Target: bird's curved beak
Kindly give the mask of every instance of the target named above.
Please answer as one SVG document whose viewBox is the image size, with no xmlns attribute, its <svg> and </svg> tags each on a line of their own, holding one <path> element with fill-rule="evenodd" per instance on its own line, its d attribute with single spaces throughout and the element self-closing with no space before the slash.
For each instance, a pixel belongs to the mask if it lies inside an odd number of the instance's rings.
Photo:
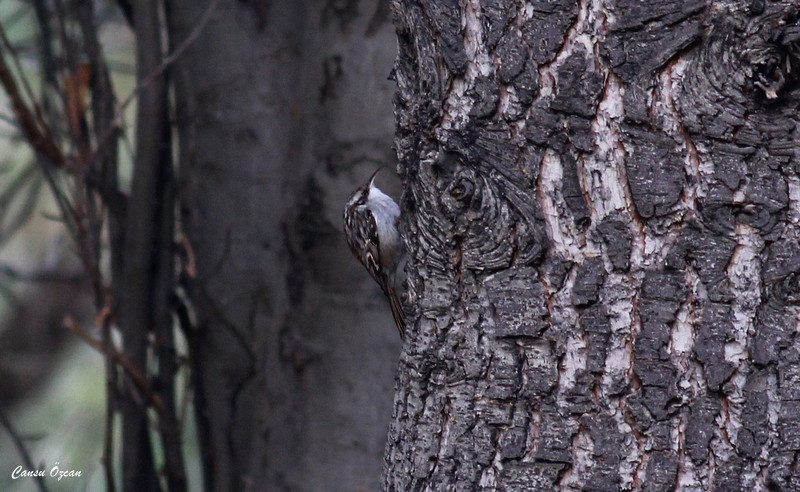
<svg viewBox="0 0 800 492">
<path fill-rule="evenodd" d="M 382 171 L 385 167 L 386 166 L 381 166 L 373 173 L 369 181 L 369 188 L 371 188 L 374 186 L 374 182 L 376 178 L 380 171 Z"/>
</svg>

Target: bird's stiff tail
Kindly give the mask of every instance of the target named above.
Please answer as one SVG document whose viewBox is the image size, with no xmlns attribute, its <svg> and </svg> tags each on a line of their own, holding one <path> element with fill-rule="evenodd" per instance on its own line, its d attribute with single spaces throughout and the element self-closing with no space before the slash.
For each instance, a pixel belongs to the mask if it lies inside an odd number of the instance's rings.
<svg viewBox="0 0 800 492">
<path fill-rule="evenodd" d="M 394 320 L 402 340 L 404 340 L 406 323 L 406 316 L 402 305 L 393 287 L 389 287 L 386 291 L 386 295 L 388 299 Z"/>
</svg>

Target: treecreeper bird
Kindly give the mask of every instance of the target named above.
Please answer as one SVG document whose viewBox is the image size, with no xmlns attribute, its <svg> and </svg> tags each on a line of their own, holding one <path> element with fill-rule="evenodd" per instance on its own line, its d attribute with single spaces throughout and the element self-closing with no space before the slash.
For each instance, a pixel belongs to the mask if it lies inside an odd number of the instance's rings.
<svg viewBox="0 0 800 492">
<path fill-rule="evenodd" d="M 405 333 L 405 313 L 399 297 L 396 282 L 398 275 L 398 269 L 404 258 L 405 251 L 399 228 L 400 209 L 395 201 L 375 186 L 375 179 L 381 167 L 371 177 L 367 184 L 356 189 L 347 201 L 344 210 L 344 232 L 351 251 L 381 288 L 388 300 L 396 326 L 402 339 Z"/>
</svg>

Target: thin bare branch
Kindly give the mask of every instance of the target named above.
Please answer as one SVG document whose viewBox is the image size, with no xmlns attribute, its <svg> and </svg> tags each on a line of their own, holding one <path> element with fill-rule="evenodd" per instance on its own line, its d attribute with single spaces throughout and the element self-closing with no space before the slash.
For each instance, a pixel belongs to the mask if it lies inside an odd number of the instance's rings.
<svg viewBox="0 0 800 492">
<path fill-rule="evenodd" d="M 33 106 L 36 116 L 40 124 L 45 123 L 41 109 L 36 101 L 36 98 L 32 89 L 28 81 L 18 55 L 18 51 L 11 43 L 4 26 L 0 25 L 0 38 L 6 50 L 10 53 L 15 69 L 22 84 L 23 89 L 30 102 Z"/>
<path fill-rule="evenodd" d="M 106 478 L 106 487 L 109 492 L 116 492 L 116 484 L 114 464 L 114 435 L 113 431 L 114 419 L 120 399 L 118 387 L 118 378 L 114 361 L 110 354 L 112 348 L 111 335 L 111 326 L 113 319 L 113 307 L 114 301 L 109 293 L 105 298 L 104 305 L 96 317 L 96 323 L 101 326 L 101 341 L 104 359 L 106 380 L 106 414 L 102 461 Z"/>
<path fill-rule="evenodd" d="M 28 451 L 22 439 L 10 420 L 0 407 L 0 423 L 10 436 L 16 447 L 25 465 L 28 470 L 34 470 L 36 469 Z M 38 489 L 41 492 L 48 492 L 43 477 L 36 475 L 34 479 Z"/>
<path fill-rule="evenodd" d="M 120 120 L 125 109 L 139 94 L 143 90 L 151 84 L 157 78 L 185 52 L 198 38 L 210 20 L 220 1 L 221 0 L 213 0 L 204 13 L 198 23 L 185 39 L 168 56 L 164 57 L 160 65 L 141 80 L 134 89 L 119 106 L 117 113 L 117 120 Z"/>
<path fill-rule="evenodd" d="M 37 119 L 34 112 L 29 109 L 22 96 L 12 73 L 8 66 L 2 53 L 0 53 L 0 83 L 4 88 L 10 100 L 18 122 L 25 136 L 35 151 L 49 159 L 52 163 L 63 166 L 66 162 L 66 158 L 57 144 L 53 139 L 49 128 L 42 122 Z M 0 24 L 0 33 L 4 32 Z"/>
<path fill-rule="evenodd" d="M 140 80 L 134 89 L 122 102 L 118 107 L 115 115 L 113 128 L 109 128 L 103 136 L 97 140 L 96 147 L 94 154 L 89 157 L 90 160 L 96 159 L 98 154 L 102 152 L 106 146 L 110 144 L 114 133 L 124 125 L 124 113 L 128 106 L 138 97 L 141 92 L 160 76 L 196 41 L 208 23 L 221 0 L 213 0 L 204 13 L 198 23 L 184 40 L 167 56 L 163 58 L 161 64 Z"/>
<path fill-rule="evenodd" d="M 166 407 L 160 395 L 154 391 L 145 373 L 124 354 L 111 347 L 104 347 L 102 341 L 96 339 L 82 328 L 73 317 L 67 316 L 64 321 L 64 326 L 74 333 L 90 346 L 100 353 L 108 355 L 112 360 L 122 368 L 145 398 L 145 403 L 151 406 L 161 417 L 169 411 Z"/>
<path fill-rule="evenodd" d="M 25 192 L 24 201 L 19 207 L 10 207 L 11 200 L 5 201 L 0 199 L 0 216 L 3 220 L 3 226 L 0 232 L 0 246 L 13 237 L 15 233 L 27 223 L 33 215 L 36 209 L 35 205 L 39 199 L 42 183 L 40 176 L 34 175 L 27 186 L 20 186 L 17 190 L 6 189 L 13 193 L 12 199 L 18 197 L 21 193 Z M 9 221 L 5 220 L 12 210 L 16 212 Z"/>
</svg>

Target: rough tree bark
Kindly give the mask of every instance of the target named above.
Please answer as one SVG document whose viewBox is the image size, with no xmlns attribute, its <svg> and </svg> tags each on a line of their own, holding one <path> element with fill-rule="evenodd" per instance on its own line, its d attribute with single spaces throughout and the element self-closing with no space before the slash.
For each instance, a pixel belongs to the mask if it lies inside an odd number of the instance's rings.
<svg viewBox="0 0 800 492">
<path fill-rule="evenodd" d="M 426 2 L 395 0 L 392 7 L 401 49 L 396 64 L 396 143 L 403 179 L 413 326 L 402 354 L 383 484 L 386 490 L 800 490 L 800 349 L 798 316 L 800 256 L 800 181 L 798 177 L 798 12 L 794 1 L 480 0 Z"/>
<path fill-rule="evenodd" d="M 387 80 L 397 48 L 387 1 L 308 1 L 282 2 L 221 0 L 211 21 L 174 66 L 181 154 L 180 180 L 183 218 L 197 262 L 197 276 L 192 285 L 198 317 L 198 356 L 196 362 L 208 490 L 374 490 L 378 488 L 399 343 L 380 291 L 350 257 L 341 234 L 341 208 L 346 198 L 376 167 L 392 162 L 392 82 Z M 172 0 L 168 3 L 171 38 L 176 46 L 189 36 L 212 1 Z"/>
</svg>

